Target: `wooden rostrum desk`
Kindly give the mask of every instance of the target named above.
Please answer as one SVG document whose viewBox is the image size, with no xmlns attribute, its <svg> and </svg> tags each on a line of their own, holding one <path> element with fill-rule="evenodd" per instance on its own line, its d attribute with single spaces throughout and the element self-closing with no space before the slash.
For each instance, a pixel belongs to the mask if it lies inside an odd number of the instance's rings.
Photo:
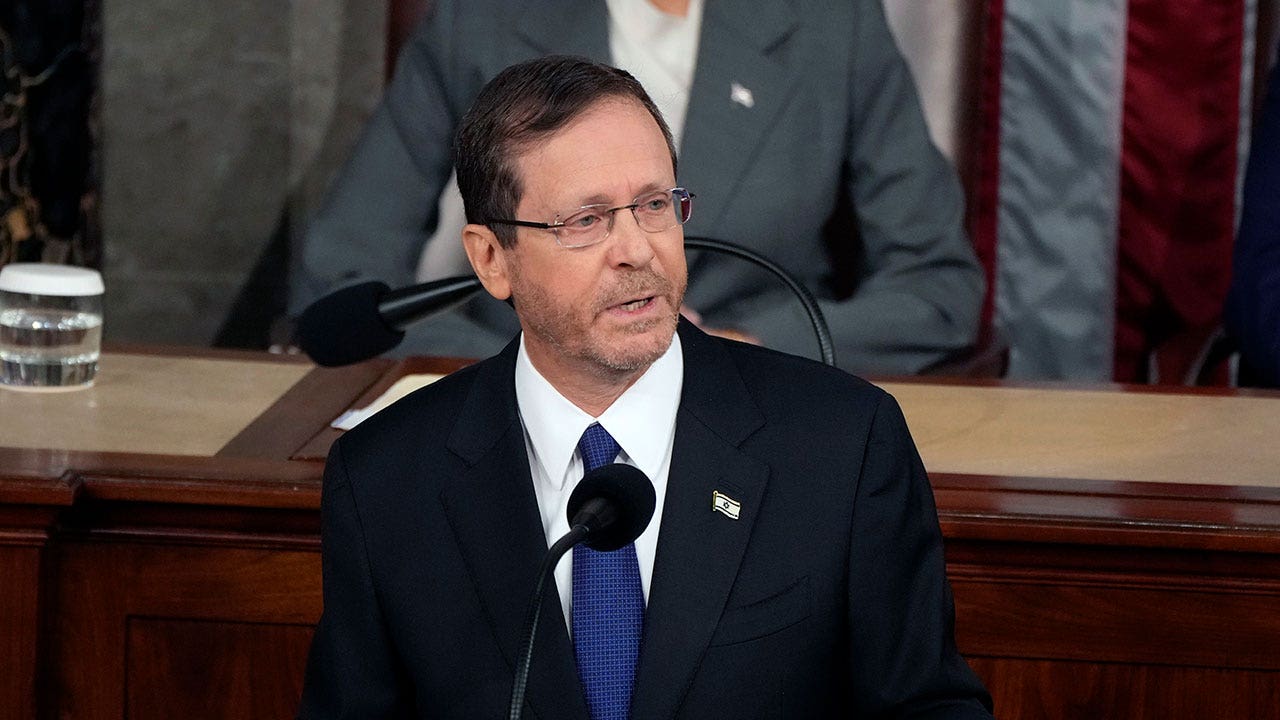
<svg viewBox="0 0 1280 720">
<path fill-rule="evenodd" d="M 0 718 L 288 718 L 295 709 L 313 626 L 320 615 L 319 505 L 323 456 L 336 434 L 327 424 L 345 409 L 363 406 L 404 373 L 455 369 L 456 360 L 373 361 L 343 369 L 318 369 L 297 359 L 242 353 L 205 353 L 195 357 L 154 351 L 105 353 L 96 388 L 64 394 L 0 394 Z M 1204 393 L 932 381 L 882 382 L 901 402 L 934 484 L 956 602 L 958 644 L 992 692 L 999 718 L 1280 718 L 1280 395 L 1224 391 Z"/>
</svg>

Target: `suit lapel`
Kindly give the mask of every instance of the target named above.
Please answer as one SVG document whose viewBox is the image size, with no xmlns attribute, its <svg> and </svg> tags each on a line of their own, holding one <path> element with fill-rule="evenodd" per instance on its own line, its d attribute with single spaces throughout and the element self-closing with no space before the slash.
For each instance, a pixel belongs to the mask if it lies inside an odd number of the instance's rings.
<svg viewBox="0 0 1280 720">
<path fill-rule="evenodd" d="M 517 342 L 513 341 L 498 357 L 483 364 L 448 442 L 449 448 L 469 465 L 467 470 L 447 484 L 441 492 L 441 500 L 485 612 L 503 654 L 514 673 L 519 643 L 539 566 L 547 548 L 531 480 L 523 433 L 517 414 L 514 390 L 514 364 Z M 588 718 L 554 581 L 547 585 L 527 691 L 527 704 L 542 718 Z"/>
<path fill-rule="evenodd" d="M 716 235 L 708 229 L 722 226 L 722 215 L 728 209 L 727 201 L 754 159 L 758 145 L 763 141 L 798 84 L 780 58 L 780 50 L 796 27 L 793 11 L 786 2 L 746 3 L 729 0 L 706 0 L 696 69 L 687 112 L 680 156 L 680 182 L 699 195 L 695 218 L 701 234 Z"/>
<path fill-rule="evenodd" d="M 543 54 L 553 53 L 583 56 L 599 62 L 610 63 L 608 39 L 608 13 L 606 4 L 602 0 L 585 2 L 581 0 L 542 0 L 538 2 L 524 3 L 524 9 L 519 14 L 514 26 L 515 32 Z"/>
<path fill-rule="evenodd" d="M 763 417 L 750 398 L 730 359 L 709 338 L 681 321 L 681 340 L 685 355 L 685 376 L 652 582 L 632 710 L 632 717 L 674 717 L 720 618 L 744 554 L 768 478 L 768 466 L 743 454 L 737 446 L 763 423 Z M 717 489 L 742 504 L 737 521 L 712 510 L 712 495 Z"/>
</svg>

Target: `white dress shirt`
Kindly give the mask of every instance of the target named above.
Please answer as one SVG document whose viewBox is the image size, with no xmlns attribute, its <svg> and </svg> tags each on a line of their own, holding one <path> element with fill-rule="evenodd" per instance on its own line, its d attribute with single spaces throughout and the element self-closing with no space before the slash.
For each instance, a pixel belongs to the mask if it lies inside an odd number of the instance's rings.
<svg viewBox="0 0 1280 720">
<path fill-rule="evenodd" d="M 614 65 L 631 73 L 641 84 L 654 101 L 672 131 L 676 146 L 680 147 L 696 62 L 704 0 L 691 0 L 686 15 L 682 17 L 661 12 L 647 0 L 607 0 L 610 21 L 608 30 L 611 59 Z"/>
<path fill-rule="evenodd" d="M 568 532 L 567 501 L 584 473 L 584 464 L 576 446 L 586 428 L 597 421 L 622 447 L 617 461 L 637 467 L 652 481 L 657 499 L 653 519 L 635 542 L 643 595 L 647 605 L 674 440 L 675 422 L 683 380 L 683 358 L 678 336 L 674 336 L 670 348 L 598 418 L 594 418 L 563 397 L 533 366 L 527 354 L 522 336 L 515 368 L 515 389 L 535 493 L 548 546 Z M 572 627 L 572 550 L 558 563 L 554 575 L 567 627 Z"/>
</svg>

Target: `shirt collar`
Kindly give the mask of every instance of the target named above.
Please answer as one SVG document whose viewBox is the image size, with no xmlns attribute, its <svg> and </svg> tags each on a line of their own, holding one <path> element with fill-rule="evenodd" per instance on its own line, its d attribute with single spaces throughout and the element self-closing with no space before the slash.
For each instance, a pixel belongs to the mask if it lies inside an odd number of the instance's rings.
<svg viewBox="0 0 1280 720">
<path fill-rule="evenodd" d="M 674 334 L 670 347 L 598 418 L 594 418 L 563 397 L 534 367 L 528 356 L 522 334 L 515 369 L 515 388 L 520 417 L 535 455 L 558 491 L 563 488 L 579 439 L 589 425 L 598 421 L 618 443 L 627 459 L 652 479 L 660 471 L 671 443 L 683 380 L 683 357 L 679 336 Z"/>
</svg>

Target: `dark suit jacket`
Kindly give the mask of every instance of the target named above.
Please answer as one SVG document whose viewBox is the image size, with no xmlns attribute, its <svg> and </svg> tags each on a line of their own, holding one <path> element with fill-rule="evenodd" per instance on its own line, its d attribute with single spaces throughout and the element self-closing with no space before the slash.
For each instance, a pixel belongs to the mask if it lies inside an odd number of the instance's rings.
<svg viewBox="0 0 1280 720">
<path fill-rule="evenodd" d="M 897 405 L 886 393 L 847 374 L 795 357 L 710 337 L 681 322 L 685 376 L 631 715 L 638 718 L 776 718 L 861 717 L 988 718 L 986 694 L 953 646 L 951 601 L 932 492 Z M 334 444 L 326 470 L 323 500 L 324 611 L 311 652 L 300 718 L 504 717 L 526 610 L 545 543 L 514 395 L 515 341 L 502 354 L 443 379 L 375 416 Z M 587 712 L 575 669 L 572 646 L 560 612 L 543 612 L 528 690 L 529 717 L 586 719 Z M 742 503 L 738 521 L 712 510 L 712 493 L 719 490 Z"/>
</svg>

